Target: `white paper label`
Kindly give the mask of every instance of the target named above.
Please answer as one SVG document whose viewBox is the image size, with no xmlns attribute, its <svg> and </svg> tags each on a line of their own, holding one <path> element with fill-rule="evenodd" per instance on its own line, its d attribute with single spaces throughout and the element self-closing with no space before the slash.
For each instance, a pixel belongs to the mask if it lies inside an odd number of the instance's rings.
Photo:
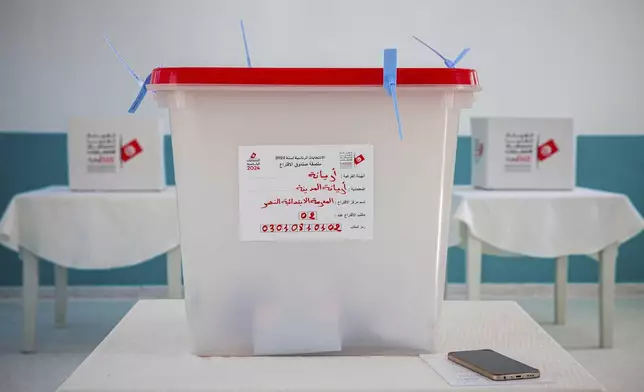
<svg viewBox="0 0 644 392">
<path fill-rule="evenodd" d="M 119 159 L 119 141 L 116 133 L 86 133 L 86 140 L 87 168 L 87 173 L 114 173 L 118 172 L 120 160 Z"/>
<path fill-rule="evenodd" d="M 369 145 L 349 146 L 239 146 L 240 229 L 241 241 L 338 240 L 348 239 L 369 240 L 373 238 L 374 163 L 373 146 Z"/>
<path fill-rule="evenodd" d="M 509 173 L 528 173 L 534 171 L 536 164 L 536 155 L 537 135 L 533 132 L 509 132 L 505 134 L 505 171 Z"/>
</svg>

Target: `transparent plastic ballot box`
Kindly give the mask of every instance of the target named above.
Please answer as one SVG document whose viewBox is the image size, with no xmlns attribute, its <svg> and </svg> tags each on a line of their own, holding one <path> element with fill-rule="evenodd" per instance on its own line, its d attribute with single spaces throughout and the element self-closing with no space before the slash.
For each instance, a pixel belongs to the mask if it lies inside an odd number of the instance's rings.
<svg viewBox="0 0 644 392">
<path fill-rule="evenodd" d="M 412 354 L 433 351 L 435 327 L 440 316 L 445 280 L 448 226 L 460 109 L 469 108 L 479 88 L 476 71 L 464 69 L 398 68 L 396 96 L 404 136 L 399 138 L 392 100 L 383 87 L 383 68 L 194 68 L 155 68 L 148 86 L 161 106 L 169 108 L 179 213 L 187 313 L 194 353 L 203 356 L 234 356 L 300 354 Z"/>
</svg>

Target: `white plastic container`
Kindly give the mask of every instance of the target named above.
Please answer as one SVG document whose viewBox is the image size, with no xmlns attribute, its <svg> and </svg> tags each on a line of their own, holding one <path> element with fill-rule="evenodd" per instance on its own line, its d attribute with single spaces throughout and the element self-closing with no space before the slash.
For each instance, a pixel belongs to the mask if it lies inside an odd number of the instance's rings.
<svg viewBox="0 0 644 392">
<path fill-rule="evenodd" d="M 155 69 L 148 89 L 155 91 L 160 104 L 170 109 L 188 318 L 194 351 L 198 355 L 252 355 L 338 352 L 346 355 L 431 352 L 435 329 L 443 297 L 448 228 L 459 110 L 471 106 L 474 91 L 479 89 L 474 71 L 459 69 L 399 69 L 397 92 L 405 140 L 399 139 L 392 101 L 382 87 L 383 69 L 173 68 Z"/>
<path fill-rule="evenodd" d="M 161 127 L 162 122 L 158 120 L 127 116 L 104 118 L 73 118 L 69 120 L 67 137 L 69 181 L 70 189 L 80 191 L 157 191 L 166 188 L 164 153 L 164 131 Z"/>
<path fill-rule="evenodd" d="M 572 118 L 510 118 L 498 117 L 496 118 L 471 118 L 472 154 L 472 182 L 475 187 L 494 190 L 572 190 L 575 186 L 576 179 L 575 158 L 576 146 Z"/>
</svg>

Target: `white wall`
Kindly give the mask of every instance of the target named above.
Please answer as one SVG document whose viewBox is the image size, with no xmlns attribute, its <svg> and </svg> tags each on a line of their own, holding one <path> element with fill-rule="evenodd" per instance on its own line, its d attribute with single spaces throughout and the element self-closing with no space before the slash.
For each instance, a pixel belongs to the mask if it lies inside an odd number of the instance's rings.
<svg viewBox="0 0 644 392">
<path fill-rule="evenodd" d="M 0 11 L 0 131 L 63 131 L 69 115 L 112 115 L 125 113 L 138 88 L 101 39 L 104 31 L 134 69 L 144 77 L 154 66 L 203 65 L 245 66 L 245 60 L 238 21 L 244 18 L 254 66 L 381 66 L 382 48 L 399 47 L 399 66 L 443 66 L 440 60 L 410 37 L 414 33 L 452 56 L 468 45 L 473 49 L 460 65 L 478 69 L 483 90 L 469 115 L 574 116 L 578 133 L 644 134 L 644 111 L 635 104 L 644 91 L 644 77 L 640 71 L 644 58 L 644 28 L 641 19 L 644 14 L 644 1 L 638 0 L 469 0 L 434 1 L 422 0 L 317 0 L 191 1 L 141 0 L 135 1 L 61 0 L 1 0 Z M 154 115 L 158 113 L 153 99 L 146 99 L 140 115 Z M 461 132 L 468 133 L 468 123 L 462 120 Z"/>
</svg>

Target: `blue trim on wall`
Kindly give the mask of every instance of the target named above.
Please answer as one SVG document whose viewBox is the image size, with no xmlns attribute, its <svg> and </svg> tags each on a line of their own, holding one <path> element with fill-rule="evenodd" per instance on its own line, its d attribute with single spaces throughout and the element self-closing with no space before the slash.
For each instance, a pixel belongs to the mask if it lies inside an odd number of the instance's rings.
<svg viewBox="0 0 644 392">
<path fill-rule="evenodd" d="M 62 133 L 34 133 L 10 132 L 0 134 L 0 209 L 4 210 L 13 196 L 18 193 L 42 187 L 68 183 L 66 145 L 66 135 Z M 579 186 L 594 188 L 623 193 L 629 196 L 636 208 L 644 212 L 644 135 L 638 136 L 582 136 L 578 137 L 577 180 Z M 482 281 L 493 283 L 552 283 L 554 278 L 554 261 L 549 259 L 523 258 L 519 259 L 484 256 Z M 166 266 L 164 257 L 158 257 L 136 266 L 103 271 L 70 271 L 69 279 L 70 285 L 151 285 L 166 284 Z M 640 235 L 622 246 L 619 254 L 616 277 L 618 282 L 644 282 L 644 236 Z M 17 286 L 21 284 L 21 264 L 16 254 L 0 246 L 0 286 Z M 598 277 L 597 263 L 586 256 L 571 257 L 569 277 L 570 282 L 596 282 Z M 459 137 L 456 158 L 455 184 L 469 184 L 471 172 L 470 137 Z M 448 282 L 465 282 L 464 250 L 451 248 L 448 255 Z M 174 173 L 170 137 L 165 138 L 167 184 L 174 184 Z M 53 267 L 49 262 L 43 262 L 41 268 L 41 284 L 50 286 L 53 282 Z"/>
</svg>

